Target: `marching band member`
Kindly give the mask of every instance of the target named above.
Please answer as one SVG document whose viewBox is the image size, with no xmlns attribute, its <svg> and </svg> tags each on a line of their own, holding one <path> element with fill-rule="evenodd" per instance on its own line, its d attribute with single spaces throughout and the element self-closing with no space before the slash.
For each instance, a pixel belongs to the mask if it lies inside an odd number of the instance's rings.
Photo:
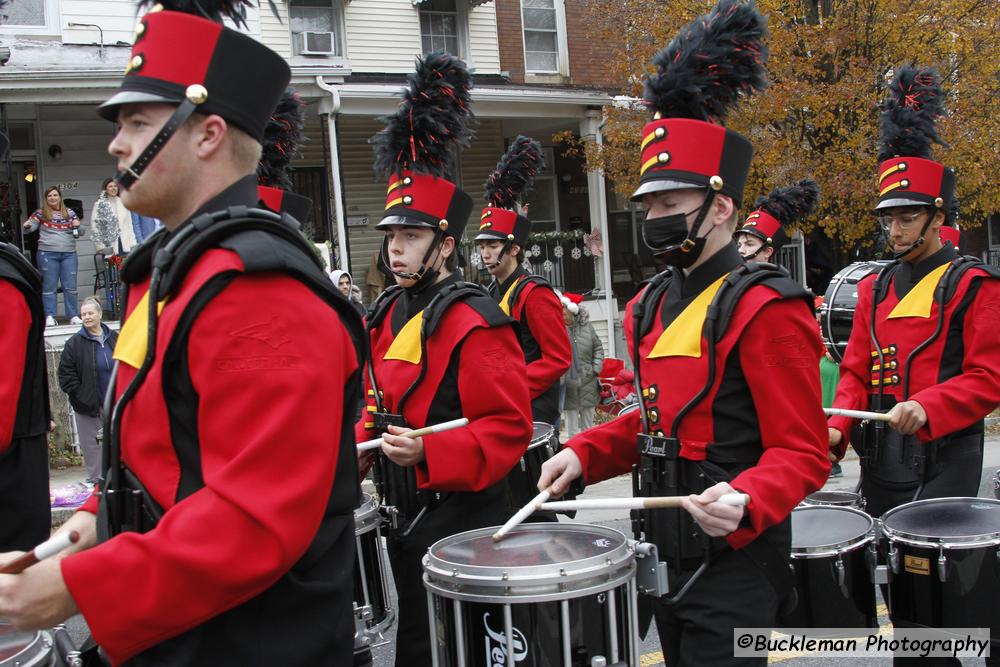
<svg viewBox="0 0 1000 667">
<path fill-rule="evenodd" d="M 258 194 L 261 201 L 269 210 L 287 213 L 302 224 L 307 224 L 312 212 L 313 201 L 309 198 L 292 192 L 292 181 L 287 169 L 291 161 L 298 153 L 305 120 L 305 110 L 299 93 L 289 87 L 283 94 L 264 129 L 262 152 L 257 168 Z"/>
<path fill-rule="evenodd" d="M 45 356 L 44 329 L 45 315 L 41 300 L 41 275 L 14 246 L 0 241 L 0 309 L 4 314 L 4 323 L 0 330 L 0 358 L 4 359 L 4 370 L 0 375 L 0 552 L 29 549 L 48 538 L 51 530 L 47 433 L 50 425 L 48 387 Z M 4 145 L 1 156 L 7 151 Z"/>
<path fill-rule="evenodd" d="M 572 352 L 568 335 L 563 323 L 561 302 L 551 286 L 543 277 L 531 274 L 523 267 L 524 251 L 532 227 L 522 203 L 538 171 L 543 165 L 540 143 L 518 135 L 486 182 L 486 198 L 489 204 L 481 213 L 479 231 L 475 239 L 484 264 L 494 279 L 487 289 L 503 311 L 517 322 L 520 342 L 527 364 L 528 383 L 532 402 L 533 421 L 555 425 L 559 418 L 559 380 L 572 364 Z"/>
<path fill-rule="evenodd" d="M 940 234 L 954 196 L 955 172 L 931 158 L 931 142 L 941 142 L 934 127 L 936 117 L 944 113 L 944 93 L 934 70 L 904 66 L 897 70 L 882 108 L 878 215 L 880 224 L 889 237 L 896 261 L 858 283 L 858 302 L 833 407 L 888 412 L 890 429 L 868 423 L 858 432 L 852 419 L 837 416 L 829 420 L 829 446 L 839 459 L 851 441 L 861 457 L 863 474 L 861 490 L 867 502 L 866 511 L 877 517 L 892 508 L 915 499 L 978 495 L 984 443 L 983 419 L 1000 403 L 1000 338 L 995 334 L 1000 318 L 1000 272 L 971 257 L 959 256 L 953 244 L 942 245 Z"/>
<path fill-rule="evenodd" d="M 747 218 L 743 225 L 735 233 L 737 248 L 745 260 L 750 261 L 773 263 L 779 250 L 789 241 L 787 230 L 788 226 L 812 214 L 818 201 L 819 188 L 815 181 L 805 178 L 794 185 L 776 189 L 766 197 L 760 197 L 755 204 L 755 209 Z"/>
<path fill-rule="evenodd" d="M 641 399 L 640 409 L 582 433 L 544 465 L 539 489 L 551 483 L 557 496 L 581 473 L 589 484 L 634 470 L 641 496 L 685 494 L 684 509 L 643 511 L 637 516 L 642 539 L 656 544 L 670 571 L 670 598 L 652 599 L 666 665 L 764 665 L 767 658 L 733 658 L 733 628 L 772 625 L 790 586 L 790 512 L 804 497 L 820 488 L 829 473 L 817 365 L 822 348 L 812 313 L 812 297 L 770 264 L 747 264 L 731 242 L 753 151 L 749 140 L 718 124 L 738 98 L 766 86 L 764 20 L 750 4 L 721 0 L 710 13 L 689 24 L 654 60 L 657 70 L 646 82 L 645 98 L 655 117 L 643 129 L 640 185 L 632 197 L 648 209 L 641 231 L 645 244 L 672 268 L 654 278 L 627 307 L 625 327 Z M 749 507 L 730 507 L 715 500 L 735 490 L 751 495 Z"/>
<path fill-rule="evenodd" d="M 328 279 L 293 219 L 259 209 L 256 174 L 264 127 L 291 76 L 286 61 L 256 40 L 222 25 L 223 14 L 240 25 L 243 7 L 200 3 L 153 8 L 141 18 L 127 73 L 119 89 L 98 111 L 118 126 L 108 150 L 118 161 L 123 200 L 131 210 L 163 220 L 164 227 L 130 255 L 121 275 L 129 287 L 125 321 L 118 341 L 105 455 L 107 474 L 98 494 L 60 530 L 77 530 L 82 537 L 72 553 L 38 563 L 17 575 L 0 575 L 0 616 L 23 628 L 47 628 L 79 612 L 114 665 L 345 665 L 353 656 L 352 570 L 355 548 L 353 511 L 360 499 L 351 426 L 361 392 L 361 321 Z M 181 12 L 184 7 L 207 14 L 203 17 Z"/>
<path fill-rule="evenodd" d="M 533 433 L 524 359 L 513 322 L 481 287 L 462 282 L 456 270 L 458 246 L 472 209 L 472 198 L 445 177 L 451 171 L 455 144 L 465 142 L 471 83 L 465 64 L 447 54 L 437 53 L 418 59 L 416 71 L 409 76 L 403 104 L 375 139 L 376 170 L 389 178 L 385 212 L 377 227 L 386 233 L 381 252 L 397 281 L 373 303 L 367 322 L 371 359 L 366 376 L 367 408 L 356 428 L 358 442 L 386 434 L 375 465 L 375 482 L 390 520 L 387 545 L 398 601 L 395 665 L 431 665 L 427 596 L 422 584 L 421 560 L 433 542 L 452 534 L 502 523 L 510 514 L 505 477 L 526 450 Z M 407 428 L 418 428 L 463 417 L 470 419 L 468 427 L 418 438 L 399 437 Z"/>
</svg>

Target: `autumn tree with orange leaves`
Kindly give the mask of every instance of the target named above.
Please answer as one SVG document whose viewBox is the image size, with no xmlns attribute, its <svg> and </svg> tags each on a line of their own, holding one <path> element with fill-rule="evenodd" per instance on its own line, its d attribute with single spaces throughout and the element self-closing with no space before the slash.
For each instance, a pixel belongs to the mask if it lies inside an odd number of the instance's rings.
<svg viewBox="0 0 1000 667">
<path fill-rule="evenodd" d="M 758 9 L 768 17 L 770 86 L 765 92 L 743 101 L 727 124 L 752 139 L 756 152 L 745 199 L 751 204 L 757 195 L 806 177 L 814 178 L 823 190 L 818 214 L 801 225 L 806 234 L 819 225 L 845 256 L 847 248 L 874 242 L 878 129 L 876 110 L 894 66 L 905 63 L 938 68 L 947 97 L 947 116 L 939 121 L 938 130 L 947 145 L 934 147 L 933 158 L 957 170 L 962 228 L 979 227 L 989 214 L 1000 211 L 1000 43 L 1000 3 L 995 0 L 758 0 Z M 686 23 L 710 10 L 712 3 L 700 0 L 581 0 L 591 36 L 607 46 L 608 79 L 620 83 L 621 102 L 608 108 L 602 146 L 564 136 L 568 151 L 585 151 L 589 168 L 602 168 L 620 193 L 627 195 L 638 183 L 640 129 L 650 116 L 627 98 L 640 98 L 652 56 Z"/>
</svg>

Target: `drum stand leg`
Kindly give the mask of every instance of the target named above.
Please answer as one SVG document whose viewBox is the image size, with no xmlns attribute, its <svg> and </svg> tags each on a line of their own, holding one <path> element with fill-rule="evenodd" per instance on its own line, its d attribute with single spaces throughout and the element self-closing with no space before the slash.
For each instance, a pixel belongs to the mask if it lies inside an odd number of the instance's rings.
<svg viewBox="0 0 1000 667">
<path fill-rule="evenodd" d="M 439 667 L 438 640 L 436 629 L 436 618 L 433 597 L 428 590 L 427 598 L 429 626 L 431 649 L 432 667 Z"/>
<path fill-rule="evenodd" d="M 617 613 L 617 602 L 615 594 L 617 590 L 613 589 L 608 591 L 606 599 L 608 616 L 611 663 L 617 663 L 619 659 L 618 640 Z"/>
<path fill-rule="evenodd" d="M 466 661 L 465 637 L 462 616 L 462 606 L 459 600 L 452 600 L 455 627 L 457 662 L 457 667 L 465 667 Z"/>
<path fill-rule="evenodd" d="M 560 612 L 562 643 L 562 647 L 563 667 L 571 667 L 571 645 L 569 603 L 568 599 L 560 602 Z M 513 667 L 513 663 L 508 663 Z"/>
<path fill-rule="evenodd" d="M 640 663 L 640 654 L 638 637 L 639 633 L 639 621 L 637 599 L 639 595 L 636 580 L 633 578 L 628 581 L 627 595 L 629 610 L 629 650 L 631 657 L 631 663 L 632 667 L 639 667 Z"/>
</svg>

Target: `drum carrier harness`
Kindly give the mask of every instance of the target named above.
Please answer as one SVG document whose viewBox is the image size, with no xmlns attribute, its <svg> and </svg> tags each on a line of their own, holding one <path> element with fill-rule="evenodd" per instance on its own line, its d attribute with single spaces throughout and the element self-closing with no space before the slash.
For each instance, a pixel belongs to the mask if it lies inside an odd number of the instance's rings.
<svg viewBox="0 0 1000 667">
<path fill-rule="evenodd" d="M 707 309 L 702 335 L 707 342 L 708 373 L 705 385 L 675 414 L 668 433 L 650 430 L 640 374 L 641 363 L 640 342 L 649 331 L 660 311 L 659 306 L 678 269 L 667 270 L 653 277 L 633 309 L 633 366 L 642 428 L 636 439 L 641 462 L 632 468 L 633 495 L 637 497 L 698 494 L 717 483 L 730 480 L 739 472 L 755 464 L 763 451 L 762 447 L 747 448 L 734 458 L 728 455 L 724 464 L 712 462 L 712 445 L 706 447 L 706 461 L 697 461 L 680 458 L 681 443 L 678 435 L 681 422 L 709 393 L 716 380 L 716 346 L 726 332 L 733 313 L 741 297 L 754 286 L 766 285 L 779 293 L 782 298 L 802 298 L 809 301 L 809 293 L 791 280 L 786 269 L 767 263 L 743 263 L 729 273 Z M 663 555 L 667 562 L 659 562 L 660 584 L 658 591 L 640 582 L 640 591 L 663 599 L 668 605 L 679 602 L 706 570 L 715 556 L 730 548 L 723 538 L 711 538 L 702 531 L 691 516 L 680 509 L 662 510 L 632 510 L 632 526 L 636 539 L 669 550 Z M 765 539 L 758 538 L 742 549 L 767 574 L 781 601 L 791 590 L 788 559 Z M 694 573 L 677 593 L 669 597 L 667 566 L 674 578 L 698 566 Z"/>
<path fill-rule="evenodd" d="M 235 252 L 243 262 L 244 271 L 227 270 L 214 275 L 195 294 L 183 312 L 167 348 L 166 358 L 178 357 L 181 362 L 164 372 L 164 388 L 173 385 L 194 394 L 187 365 L 187 341 L 196 318 L 205 306 L 239 275 L 278 272 L 296 279 L 337 312 L 353 343 L 357 354 L 358 368 L 345 386 L 345 397 L 358 397 L 352 402 L 346 398 L 350 416 L 356 413 L 361 394 L 361 373 L 366 357 L 362 324 L 354 309 L 330 281 L 312 247 L 301 233 L 299 223 L 287 215 L 245 206 L 235 206 L 216 212 L 199 215 L 169 236 L 163 231 L 157 232 L 133 254 L 133 262 L 152 255 L 152 269 L 149 285 L 148 345 L 142 365 L 117 402 L 110 391 L 105 399 L 105 433 L 109 434 L 103 464 L 108 476 L 101 484 L 99 493 L 102 497 L 98 514 L 98 535 L 102 541 L 125 531 L 146 532 L 155 527 L 164 511 L 138 479 L 124 464 L 121 457 L 121 424 L 124 410 L 142 385 L 155 360 L 159 309 L 153 305 L 177 292 L 190 267 L 208 250 L 219 248 Z M 175 441 L 174 445 L 181 472 L 177 493 L 177 502 L 204 486 L 198 448 L 180 448 Z M 354 448 L 341 446 L 338 458 L 338 470 L 353 468 L 344 464 L 356 456 Z M 333 491 L 330 502 L 345 501 L 350 485 Z M 360 490 L 354 486 L 352 507 L 360 504 Z M 115 386 L 118 368 L 116 363 L 110 385 Z"/>
<path fill-rule="evenodd" d="M 888 428 L 886 422 L 878 421 L 872 422 L 864 421 L 861 425 L 864 445 L 859 453 L 862 474 L 855 492 L 860 492 L 864 475 L 869 472 L 890 483 L 903 485 L 918 484 L 912 500 L 918 499 L 923 489 L 929 469 L 936 463 L 941 447 L 931 447 L 914 436 L 905 436 Z M 951 261 L 934 290 L 933 300 L 938 306 L 936 326 L 932 334 L 909 353 L 903 365 L 902 401 L 909 400 L 911 372 L 913 361 L 940 336 L 945 327 L 945 311 L 966 272 L 974 267 L 983 270 L 994 277 L 1000 278 L 1000 271 L 972 256 L 959 256 Z M 883 347 L 878 340 L 875 323 L 878 305 L 886 298 L 894 274 L 900 267 L 903 260 L 896 260 L 880 269 L 872 285 L 872 299 L 869 321 L 869 337 L 874 350 L 872 354 L 878 374 L 878 391 L 871 396 L 870 410 L 880 412 L 890 409 L 884 389 L 887 383 L 896 384 L 899 380 L 898 375 L 892 375 L 887 381 L 884 371 L 896 369 L 896 361 L 886 362 L 885 357 L 896 355 L 896 345 Z"/>
<path fill-rule="evenodd" d="M 427 341 L 436 330 L 449 307 L 456 302 L 466 302 L 485 318 L 490 327 L 511 323 L 510 319 L 497 308 L 476 308 L 475 301 L 482 299 L 488 301 L 488 306 L 496 306 L 495 302 L 485 289 L 477 284 L 459 281 L 447 286 L 434 296 L 422 313 L 420 330 L 421 366 L 417 376 L 400 398 L 394 412 L 387 412 L 383 402 L 383 395 L 374 371 L 374 363 L 368 364 L 368 374 L 376 410 L 370 414 L 377 432 L 384 432 L 388 426 L 407 427 L 403 412 L 406 403 L 423 381 L 428 370 L 427 353 Z M 448 497 L 449 493 L 418 489 L 414 467 L 398 466 L 378 451 L 373 473 L 376 492 L 381 500 L 380 509 L 388 525 L 402 537 L 409 535 L 429 510 L 433 510 Z M 400 285 L 393 285 L 382 292 L 371 306 L 365 328 L 366 340 L 370 341 L 371 332 L 384 322 L 393 305 L 405 291 Z"/>
</svg>

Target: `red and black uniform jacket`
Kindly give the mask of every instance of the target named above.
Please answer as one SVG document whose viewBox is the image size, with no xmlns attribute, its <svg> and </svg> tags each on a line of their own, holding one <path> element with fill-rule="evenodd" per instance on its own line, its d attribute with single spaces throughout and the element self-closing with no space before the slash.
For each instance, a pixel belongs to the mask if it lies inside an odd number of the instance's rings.
<svg viewBox="0 0 1000 667">
<path fill-rule="evenodd" d="M 1000 402 L 1000 276 L 985 267 L 977 266 L 967 269 L 946 293 L 943 313 L 934 292 L 948 276 L 949 267 L 963 262 L 950 244 L 917 264 L 900 262 L 876 297 L 875 332 L 882 354 L 882 371 L 880 375 L 878 354 L 870 335 L 875 274 L 857 284 L 858 299 L 852 329 L 841 367 L 834 408 L 870 410 L 881 385 L 885 399 L 880 407 L 887 408 L 902 400 L 916 400 L 927 413 L 927 422 L 915 435 L 924 443 L 973 427 L 982 432 L 982 421 Z M 838 416 L 830 418 L 829 425 L 844 435 L 838 454 L 843 456 L 854 425 L 853 419 Z"/>
<path fill-rule="evenodd" d="M 425 311 L 437 294 L 453 285 L 457 279 L 449 278 L 414 295 L 394 290 L 388 312 L 370 331 L 371 362 L 385 412 L 401 414 L 409 428 L 417 428 L 464 417 L 470 420 L 469 426 L 423 437 L 425 460 L 414 467 L 418 489 L 441 491 L 484 491 L 502 479 L 525 452 L 532 433 L 525 365 L 511 321 L 502 315 L 487 295 L 452 303 L 441 317 L 431 337 L 424 339 L 421 332 Z M 369 374 L 365 375 L 368 409 L 355 427 L 358 442 L 378 437 L 370 414 L 376 409 Z"/>
<path fill-rule="evenodd" d="M 749 288 L 737 302 L 723 336 L 716 344 L 715 380 L 703 400 L 699 401 L 679 424 L 680 459 L 707 461 L 736 472 L 729 484 L 752 497 L 742 526 L 725 538 L 730 547 L 741 548 L 784 520 L 803 498 L 821 487 L 831 468 L 825 453 L 827 438 L 821 404 L 819 358 L 823 350 L 812 311 L 805 298 L 786 298 L 766 283 Z M 703 389 L 708 377 L 708 345 L 702 330 L 707 308 L 725 276 L 743 263 L 734 246 L 727 246 L 685 277 L 675 276 L 659 304 L 651 330 L 639 341 L 639 370 L 650 428 L 654 435 L 670 434 L 674 415 Z M 625 473 L 640 460 L 635 435 L 641 431 L 640 412 L 634 411 L 584 432 L 566 444 L 580 457 L 587 483 L 592 483 Z M 633 344 L 633 310 L 641 294 L 626 306 L 625 335 L 631 351 Z"/>
<path fill-rule="evenodd" d="M 44 339 L 44 312 L 41 301 L 41 280 L 37 271 L 10 244 L 0 243 L 0 312 L 4 312 L 4 322 L 0 329 L 0 357 L 3 367 L 0 377 L 0 551 L 29 550 L 49 537 L 51 529 L 48 488 L 48 462 L 47 435 L 50 418 Z"/>
<path fill-rule="evenodd" d="M 120 441 L 122 460 L 164 512 L 160 521 L 148 533 L 124 532 L 61 562 L 63 576 L 93 635 L 116 664 L 309 665 L 349 664 L 353 650 L 352 579 L 355 546 L 353 510 L 360 499 L 351 429 L 357 396 L 345 396 L 345 386 L 359 388 L 356 348 L 339 314 L 303 283 L 280 272 L 246 274 L 239 254 L 222 248 L 209 249 L 194 262 L 175 291 L 162 302 L 156 341 L 145 340 L 151 256 L 171 235 L 162 232 L 129 258 L 123 275 L 128 285 L 127 314 L 115 352 L 119 361 L 114 395 L 119 398 L 136 374 L 148 344 L 156 345 L 156 358 L 144 382 L 123 412 Z M 255 178 L 239 181 L 201 209 L 214 212 L 235 204 L 256 205 Z M 96 499 L 82 510 L 97 511 Z M 216 295 L 206 302 L 201 298 L 208 290 Z"/>
<path fill-rule="evenodd" d="M 518 333 L 527 366 L 527 374 L 532 406 L 533 420 L 554 425 L 559 415 L 559 381 L 572 364 L 572 349 L 562 313 L 562 305 L 551 286 L 539 276 L 532 276 L 521 266 L 502 283 L 494 281 L 489 287 L 490 294 L 498 301 L 502 310 L 518 322 Z"/>
</svg>

